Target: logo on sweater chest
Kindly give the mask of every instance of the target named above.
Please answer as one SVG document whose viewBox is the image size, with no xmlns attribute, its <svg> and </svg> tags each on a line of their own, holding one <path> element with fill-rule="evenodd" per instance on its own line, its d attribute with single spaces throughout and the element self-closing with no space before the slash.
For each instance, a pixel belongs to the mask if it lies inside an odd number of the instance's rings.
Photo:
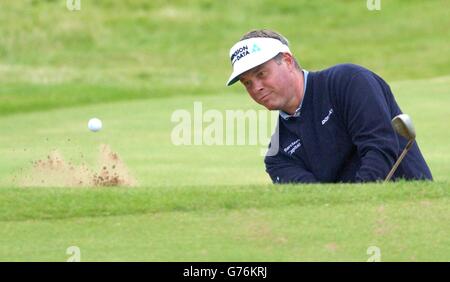
<svg viewBox="0 0 450 282">
<path fill-rule="evenodd" d="M 329 111 L 328 115 L 322 120 L 322 125 L 323 125 L 328 121 L 330 117 L 333 113 L 333 109 L 331 108 Z"/>
<path fill-rule="evenodd" d="M 301 147 L 302 143 L 301 145 L 300 139 L 298 139 L 293 142 L 291 142 L 288 146 L 283 149 L 285 153 L 288 153 L 290 155 L 294 154 L 299 147 Z"/>
</svg>

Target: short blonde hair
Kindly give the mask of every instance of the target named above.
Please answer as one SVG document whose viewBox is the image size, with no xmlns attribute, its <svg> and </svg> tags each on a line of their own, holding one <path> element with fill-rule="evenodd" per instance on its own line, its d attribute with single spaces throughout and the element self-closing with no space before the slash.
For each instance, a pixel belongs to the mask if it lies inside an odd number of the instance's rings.
<svg viewBox="0 0 450 282">
<path fill-rule="evenodd" d="M 266 29 L 256 29 L 248 32 L 241 37 L 240 41 L 247 39 L 259 37 L 270 38 L 276 39 L 283 43 L 284 45 L 289 46 L 289 41 L 284 36 L 277 32 L 272 30 Z M 293 57 L 295 64 L 296 68 L 301 71 L 301 68 L 295 57 Z M 274 58 L 278 61 L 282 58 L 278 55 Z"/>
<path fill-rule="evenodd" d="M 243 35 L 240 41 L 251 38 L 260 37 L 277 39 L 278 40 L 287 46 L 289 46 L 289 43 L 287 39 L 279 33 L 276 32 L 271 30 L 265 29 L 262 29 L 258 30 L 252 30 Z"/>
</svg>

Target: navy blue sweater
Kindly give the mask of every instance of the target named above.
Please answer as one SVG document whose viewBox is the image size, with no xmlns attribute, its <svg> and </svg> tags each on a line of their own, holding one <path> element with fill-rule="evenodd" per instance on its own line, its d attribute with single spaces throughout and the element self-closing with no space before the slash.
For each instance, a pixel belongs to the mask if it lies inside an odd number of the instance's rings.
<svg viewBox="0 0 450 282">
<path fill-rule="evenodd" d="M 376 74 L 360 66 L 349 64 L 341 64 L 321 71 L 309 73 L 300 116 L 284 119 L 280 115 L 276 132 L 272 137 L 269 152 L 265 158 L 266 170 L 274 183 L 307 182 L 362 182 L 382 180 L 385 178 L 407 143 L 406 139 L 395 132 L 391 124 L 391 118 L 402 113 L 387 83 Z M 422 155 L 416 141 L 391 179 L 432 179 L 431 173 Z"/>
</svg>

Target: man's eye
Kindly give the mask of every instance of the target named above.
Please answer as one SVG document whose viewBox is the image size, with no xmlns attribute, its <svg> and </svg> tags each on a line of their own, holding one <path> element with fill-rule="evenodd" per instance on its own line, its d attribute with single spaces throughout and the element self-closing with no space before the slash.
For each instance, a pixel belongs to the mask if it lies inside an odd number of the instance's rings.
<svg viewBox="0 0 450 282">
<path fill-rule="evenodd" d="M 251 85 L 251 81 L 248 80 L 244 82 L 244 85 L 248 87 L 249 86 Z"/>
<path fill-rule="evenodd" d="M 265 71 L 262 71 L 258 72 L 258 77 L 263 77 L 268 73 Z"/>
</svg>

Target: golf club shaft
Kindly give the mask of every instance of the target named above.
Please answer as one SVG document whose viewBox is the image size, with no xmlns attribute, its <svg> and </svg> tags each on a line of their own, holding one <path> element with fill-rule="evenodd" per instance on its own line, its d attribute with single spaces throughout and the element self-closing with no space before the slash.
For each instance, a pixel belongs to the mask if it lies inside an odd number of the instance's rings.
<svg viewBox="0 0 450 282">
<path fill-rule="evenodd" d="M 414 139 L 411 139 L 407 144 L 399 157 L 396 162 L 387 176 L 385 180 L 385 182 L 388 182 L 391 178 L 392 176 L 395 172 L 397 168 L 411 147 L 414 141 Z"/>
</svg>

